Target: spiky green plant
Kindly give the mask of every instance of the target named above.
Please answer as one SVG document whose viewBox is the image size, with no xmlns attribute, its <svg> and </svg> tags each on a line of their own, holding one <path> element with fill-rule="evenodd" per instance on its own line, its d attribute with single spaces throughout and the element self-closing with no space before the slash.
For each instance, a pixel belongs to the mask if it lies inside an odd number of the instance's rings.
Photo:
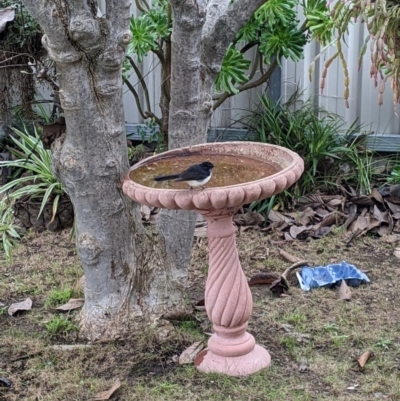
<svg viewBox="0 0 400 401">
<path fill-rule="evenodd" d="M 20 238 L 19 230 L 18 226 L 14 224 L 14 216 L 12 202 L 5 195 L 0 202 L 0 247 L 4 252 L 6 259 L 11 264 L 13 260 L 12 251 L 17 245 Z"/>
<path fill-rule="evenodd" d="M 0 167 L 14 168 L 15 172 L 8 183 L 0 187 L 0 194 L 5 193 L 12 202 L 23 198 L 32 201 L 39 201 L 41 204 L 38 217 L 40 217 L 47 203 L 51 201 L 53 206 L 52 211 L 52 222 L 56 214 L 60 198 L 65 194 L 62 185 L 55 176 L 51 167 L 52 159 L 50 150 L 44 149 L 39 133 L 35 126 L 32 136 L 25 127 L 24 131 L 13 129 L 16 135 L 11 137 L 12 145 L 8 149 L 14 156 L 16 160 L 0 161 Z"/>
</svg>

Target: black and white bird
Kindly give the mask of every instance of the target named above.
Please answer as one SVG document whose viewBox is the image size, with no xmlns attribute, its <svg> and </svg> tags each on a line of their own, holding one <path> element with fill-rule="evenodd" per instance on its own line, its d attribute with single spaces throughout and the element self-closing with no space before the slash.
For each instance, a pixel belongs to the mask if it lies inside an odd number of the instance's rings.
<svg viewBox="0 0 400 401">
<path fill-rule="evenodd" d="M 205 185 L 211 178 L 212 174 L 212 170 L 214 166 L 211 162 L 206 161 L 200 164 L 192 165 L 186 170 L 178 174 L 159 176 L 154 177 L 154 181 L 165 181 L 169 180 L 185 182 L 190 186 L 190 189 L 200 186 L 203 190 Z"/>
</svg>

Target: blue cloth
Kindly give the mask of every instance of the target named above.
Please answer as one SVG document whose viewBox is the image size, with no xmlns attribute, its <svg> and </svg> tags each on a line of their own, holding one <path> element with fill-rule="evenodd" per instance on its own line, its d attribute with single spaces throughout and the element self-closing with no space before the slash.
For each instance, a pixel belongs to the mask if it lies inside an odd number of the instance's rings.
<svg viewBox="0 0 400 401">
<path fill-rule="evenodd" d="M 342 263 L 330 264 L 326 266 L 320 266 L 313 268 L 303 267 L 301 271 L 296 273 L 300 286 L 304 291 L 308 291 L 312 288 L 316 288 L 328 285 L 340 284 L 341 280 L 344 279 L 349 286 L 358 286 L 363 281 L 370 282 L 368 277 L 354 266 L 344 261 Z"/>
</svg>

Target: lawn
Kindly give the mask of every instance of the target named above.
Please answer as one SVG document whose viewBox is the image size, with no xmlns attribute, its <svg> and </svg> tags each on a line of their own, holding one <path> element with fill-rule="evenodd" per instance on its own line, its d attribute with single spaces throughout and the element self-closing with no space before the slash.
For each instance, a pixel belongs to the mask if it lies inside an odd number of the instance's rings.
<svg viewBox="0 0 400 401">
<path fill-rule="evenodd" d="M 182 351 L 195 341 L 207 340 L 211 327 L 204 312 L 196 311 L 179 321 L 170 321 L 166 339 L 156 331 L 143 330 L 122 341 L 103 344 L 88 344 L 78 337 L 77 319 L 80 310 L 61 314 L 54 309 L 71 298 L 83 297 L 82 289 L 77 283 L 83 274 L 73 243 L 69 243 L 69 232 L 30 234 L 24 237 L 11 266 L 3 261 L 0 267 L 0 370 L 0 377 L 12 382 L 12 388 L 0 386 L 0 400 L 76 401 L 91 400 L 97 392 L 108 390 L 118 378 L 122 385 L 110 398 L 121 401 L 194 400 L 293 401 L 322 400 L 364 401 L 378 399 L 400 401 L 400 332 L 398 314 L 400 279 L 399 259 L 392 254 L 400 239 L 393 235 L 381 238 L 366 237 L 355 239 L 348 247 L 349 234 L 337 231 L 317 241 L 295 242 L 281 242 L 273 235 L 247 230 L 237 238 L 242 265 L 248 279 L 257 273 L 271 271 L 281 273 L 291 264 L 280 258 L 279 248 L 315 265 L 345 260 L 366 271 L 372 283 L 351 289 L 353 298 L 348 302 L 339 300 L 336 289 L 319 289 L 306 293 L 299 288 L 294 277 L 287 297 L 273 297 L 266 285 L 252 287 L 254 307 L 248 329 L 259 343 L 269 350 L 272 358 L 271 368 L 249 377 L 238 378 L 198 373 L 193 365 L 179 365 L 177 360 Z M 208 265 L 206 239 L 202 238 L 194 243 L 188 287 L 188 306 L 193 305 L 202 298 Z M 33 300 L 33 306 L 29 312 L 10 317 L 7 312 L 8 306 L 29 297 Z M 364 367 L 359 366 L 357 359 L 366 351 L 373 352 Z"/>
</svg>

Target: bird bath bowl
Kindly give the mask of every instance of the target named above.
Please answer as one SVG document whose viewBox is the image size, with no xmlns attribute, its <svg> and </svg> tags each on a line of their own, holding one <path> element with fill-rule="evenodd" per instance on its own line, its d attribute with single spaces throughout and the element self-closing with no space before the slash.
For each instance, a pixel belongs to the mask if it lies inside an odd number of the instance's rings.
<svg viewBox="0 0 400 401">
<path fill-rule="evenodd" d="M 232 217 L 242 205 L 268 198 L 283 191 L 298 180 L 304 169 L 303 160 L 295 153 L 285 148 L 273 145 L 250 142 L 225 142 L 198 145 L 169 151 L 145 159 L 133 166 L 128 172 L 123 181 L 123 192 L 136 202 L 157 208 L 192 210 L 205 216 L 208 223 L 207 231 L 209 248 L 209 269 L 205 292 L 205 307 L 209 318 L 213 325 L 214 333 L 208 341 L 208 348 L 200 353 L 195 360 L 195 364 L 200 371 L 221 373 L 233 376 L 249 375 L 269 366 L 271 361 L 269 353 L 263 348 L 255 343 L 254 337 L 246 331 L 252 308 L 252 297 L 247 281 L 240 264 L 237 251 Z M 207 161 L 214 164 L 213 175 L 203 190 L 199 189 L 190 190 L 186 183 L 164 182 L 159 183 L 153 180 L 153 176 L 181 172 L 191 165 Z"/>
</svg>

